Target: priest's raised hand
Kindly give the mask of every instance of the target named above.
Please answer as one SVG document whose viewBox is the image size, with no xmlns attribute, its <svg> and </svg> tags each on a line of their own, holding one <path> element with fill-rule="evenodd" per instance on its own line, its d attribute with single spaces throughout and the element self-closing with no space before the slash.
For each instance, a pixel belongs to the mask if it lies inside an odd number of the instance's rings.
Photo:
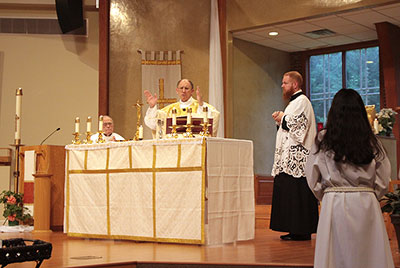
<svg viewBox="0 0 400 268">
<path fill-rule="evenodd" d="M 197 85 L 196 90 L 197 100 L 200 106 L 203 106 L 203 100 L 202 95 L 200 91 L 200 87 L 198 86 Z"/>
<path fill-rule="evenodd" d="M 150 91 L 146 90 L 145 89 L 144 94 L 146 98 L 146 102 L 149 104 L 150 108 L 153 108 L 157 103 L 158 98 L 157 97 L 157 93 L 153 93 L 155 94 L 153 96 Z"/>
</svg>

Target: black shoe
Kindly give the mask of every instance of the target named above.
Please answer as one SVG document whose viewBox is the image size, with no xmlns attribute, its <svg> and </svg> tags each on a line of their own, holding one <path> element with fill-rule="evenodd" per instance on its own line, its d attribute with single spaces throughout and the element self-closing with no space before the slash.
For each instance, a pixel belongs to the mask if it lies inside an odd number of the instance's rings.
<svg viewBox="0 0 400 268">
<path fill-rule="evenodd" d="M 311 240 L 311 234 L 300 234 L 302 235 L 297 234 L 293 234 L 289 233 L 290 234 L 280 236 L 281 239 L 285 241 L 302 241 Z"/>
<path fill-rule="evenodd" d="M 281 235 L 280 237 L 281 239 L 286 241 L 291 240 L 292 240 L 292 237 L 290 233 L 286 235 Z"/>
</svg>

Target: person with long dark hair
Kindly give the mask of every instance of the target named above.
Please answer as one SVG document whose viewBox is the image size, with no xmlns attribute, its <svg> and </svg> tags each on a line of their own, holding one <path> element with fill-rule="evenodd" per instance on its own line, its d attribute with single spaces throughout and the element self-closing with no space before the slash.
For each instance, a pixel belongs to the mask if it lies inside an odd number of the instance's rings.
<svg viewBox="0 0 400 268">
<path fill-rule="evenodd" d="M 359 268 L 394 267 L 392 255 L 382 214 L 378 200 L 387 192 L 390 178 L 390 163 L 383 148 L 372 131 L 361 96 L 354 89 L 341 89 L 335 94 L 327 119 L 326 127 L 318 133 L 306 164 L 306 174 L 308 185 L 318 199 L 322 201 L 320 216 L 318 224 L 314 262 L 314 268 L 325 268 L 344 267 Z"/>
</svg>

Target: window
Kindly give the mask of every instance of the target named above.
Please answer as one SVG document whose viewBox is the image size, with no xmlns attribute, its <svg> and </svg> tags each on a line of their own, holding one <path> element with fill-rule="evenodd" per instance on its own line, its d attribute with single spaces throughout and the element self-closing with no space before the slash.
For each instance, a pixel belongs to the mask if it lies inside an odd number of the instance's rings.
<svg viewBox="0 0 400 268">
<path fill-rule="evenodd" d="M 316 122 L 321 122 L 325 124 L 328 112 L 333 98 L 337 91 L 343 88 L 351 88 L 357 91 L 361 96 L 365 105 L 374 105 L 378 112 L 380 108 L 379 65 L 379 47 L 371 47 L 359 49 L 343 51 L 334 53 L 311 56 L 309 61 L 310 75 L 310 99 L 315 112 Z M 345 79 L 342 78 L 345 73 Z"/>
</svg>

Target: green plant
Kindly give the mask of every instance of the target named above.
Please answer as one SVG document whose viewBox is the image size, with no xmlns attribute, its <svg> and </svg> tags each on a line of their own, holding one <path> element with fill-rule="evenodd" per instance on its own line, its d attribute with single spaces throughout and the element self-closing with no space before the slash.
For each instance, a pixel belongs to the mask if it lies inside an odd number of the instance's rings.
<svg viewBox="0 0 400 268">
<path fill-rule="evenodd" d="M 394 214 L 400 214 L 400 187 L 398 190 L 397 188 L 394 192 L 390 192 L 386 194 L 385 195 L 381 200 L 381 202 L 384 202 L 382 208 L 382 212 L 386 212 Z"/>
<path fill-rule="evenodd" d="M 6 219 L 6 221 L 12 222 L 17 220 L 21 222 L 26 222 L 32 218 L 32 216 L 27 212 L 28 208 L 24 207 L 23 204 L 23 194 L 5 190 L 0 194 L 0 200 L 4 205 L 4 210 L 3 215 Z"/>
<path fill-rule="evenodd" d="M 395 122 L 395 115 L 398 113 L 389 108 L 382 108 L 378 114 L 377 113 L 378 127 L 378 134 L 380 135 L 384 135 L 389 136 L 392 132 L 393 127 Z"/>
</svg>

